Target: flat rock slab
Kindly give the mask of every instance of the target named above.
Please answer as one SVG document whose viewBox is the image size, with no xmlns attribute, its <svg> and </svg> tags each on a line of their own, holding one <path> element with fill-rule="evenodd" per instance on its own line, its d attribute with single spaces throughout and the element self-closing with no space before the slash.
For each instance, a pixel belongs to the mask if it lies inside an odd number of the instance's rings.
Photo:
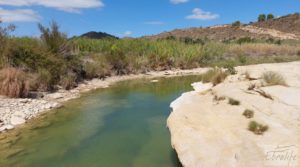
<svg viewBox="0 0 300 167">
<path fill-rule="evenodd" d="M 173 111 L 168 119 L 167 124 L 171 133 L 172 146 L 177 152 L 181 163 L 186 167 L 254 167 L 258 166 L 260 167 L 276 165 L 283 166 L 299 166 L 300 162 L 300 158 L 290 161 L 276 162 L 266 159 L 272 151 L 278 151 L 281 147 L 285 147 L 293 154 L 300 152 L 300 67 L 300 62 L 295 62 L 291 63 L 270 64 L 247 66 L 238 68 L 238 74 L 227 78 L 224 83 L 218 85 L 205 93 L 199 93 L 199 90 L 185 93 L 171 104 Z M 275 71 L 283 75 L 289 85 L 288 87 L 281 86 L 259 87 L 249 91 L 249 85 L 255 83 L 260 86 L 260 80 L 250 81 L 243 77 L 241 77 L 245 71 L 254 73 L 253 78 L 259 79 L 263 72 L 268 71 Z M 247 129 L 250 121 L 254 121 L 270 127 L 263 135 L 257 135 Z M 248 119 L 243 116 L 243 112 L 247 109 L 251 109 L 254 113 L 254 118 Z M 228 103 L 230 98 L 240 101 L 240 105 L 232 105 Z M 201 83 L 192 84 L 197 88 Z"/>
</svg>

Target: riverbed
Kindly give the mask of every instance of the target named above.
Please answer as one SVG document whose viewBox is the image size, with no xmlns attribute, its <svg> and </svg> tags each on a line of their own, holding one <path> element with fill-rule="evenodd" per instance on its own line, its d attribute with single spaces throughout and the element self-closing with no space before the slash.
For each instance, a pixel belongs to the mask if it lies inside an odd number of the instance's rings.
<svg viewBox="0 0 300 167">
<path fill-rule="evenodd" d="M 166 167 L 176 167 L 181 166 L 177 158 L 175 151 L 171 148 L 170 137 L 166 124 L 166 120 L 171 111 L 169 107 L 170 103 L 182 93 L 192 89 L 190 84 L 201 79 L 195 76 L 180 77 L 159 79 L 159 82 L 152 82 L 148 79 L 124 81 L 111 86 L 110 88 L 97 90 L 91 93 L 84 94 L 81 98 L 69 101 L 61 108 L 45 113 L 36 119 L 30 120 L 27 124 L 8 133 L 0 134 L 0 166 L 11 167 L 87 167 L 151 167 L 155 166 Z"/>
</svg>

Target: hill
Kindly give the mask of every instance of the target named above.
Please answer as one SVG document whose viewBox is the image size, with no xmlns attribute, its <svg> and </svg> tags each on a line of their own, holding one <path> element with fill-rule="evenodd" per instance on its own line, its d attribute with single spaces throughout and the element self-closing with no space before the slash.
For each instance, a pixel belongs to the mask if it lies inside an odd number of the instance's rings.
<svg viewBox="0 0 300 167">
<path fill-rule="evenodd" d="M 90 31 L 92 32 L 88 32 L 80 36 L 81 37 L 83 37 L 93 39 L 98 39 L 109 38 L 118 39 L 118 37 L 112 35 L 104 32 L 100 32 Z"/>
<path fill-rule="evenodd" d="M 150 39 L 163 39 L 167 38 L 174 37 L 178 39 L 186 38 L 197 39 L 206 39 L 218 41 L 223 41 L 243 38 L 248 37 L 256 39 L 267 39 L 271 38 L 278 39 L 289 39 L 300 40 L 300 14 L 297 13 L 262 22 L 257 22 L 246 24 L 239 26 L 232 26 L 231 24 L 221 25 L 203 28 L 202 27 L 198 28 L 177 29 L 169 32 L 164 32 L 157 35 L 143 37 Z"/>
</svg>

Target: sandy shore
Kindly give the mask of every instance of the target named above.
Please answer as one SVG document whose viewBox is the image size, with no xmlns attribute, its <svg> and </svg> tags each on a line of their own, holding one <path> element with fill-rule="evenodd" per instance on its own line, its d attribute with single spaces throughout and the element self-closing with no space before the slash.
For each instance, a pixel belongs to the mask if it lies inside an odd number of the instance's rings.
<svg viewBox="0 0 300 167">
<path fill-rule="evenodd" d="M 190 75 L 195 75 L 203 73 L 209 69 L 207 68 L 196 68 L 198 69 L 184 70 L 172 70 L 156 72 L 149 72 L 145 74 L 132 75 L 118 76 L 114 76 L 106 78 L 105 80 L 95 79 L 81 83 L 75 88 L 71 90 L 60 90 L 54 93 L 46 93 L 43 98 L 37 99 L 19 99 L 3 97 L 0 96 L 0 133 L 8 131 L 16 127 L 25 123 L 30 119 L 38 117 L 40 114 L 50 110 L 62 107 L 64 102 L 80 97 L 82 93 L 85 93 L 95 89 L 106 88 L 115 83 L 122 81 L 134 79 L 141 79 L 143 78 L 148 79 L 160 77 L 170 77 Z"/>
</svg>

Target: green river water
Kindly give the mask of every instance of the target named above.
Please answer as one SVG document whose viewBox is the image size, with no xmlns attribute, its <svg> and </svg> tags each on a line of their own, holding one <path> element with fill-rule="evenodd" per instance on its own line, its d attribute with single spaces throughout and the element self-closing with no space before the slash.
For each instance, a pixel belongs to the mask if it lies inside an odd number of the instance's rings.
<svg viewBox="0 0 300 167">
<path fill-rule="evenodd" d="M 175 151 L 171 148 L 169 131 L 166 126 L 166 121 L 171 110 L 169 106 L 171 102 L 179 96 L 183 92 L 191 90 L 190 84 L 195 81 L 199 81 L 199 77 L 194 76 L 182 77 L 160 79 L 159 83 L 151 83 L 150 80 L 136 80 L 120 82 L 107 89 L 102 89 L 86 94 L 81 98 L 67 102 L 63 108 L 48 112 L 33 120 L 21 127 L 6 134 L 0 134 L 0 167 L 177 167 L 181 166 L 177 158 Z"/>
</svg>

